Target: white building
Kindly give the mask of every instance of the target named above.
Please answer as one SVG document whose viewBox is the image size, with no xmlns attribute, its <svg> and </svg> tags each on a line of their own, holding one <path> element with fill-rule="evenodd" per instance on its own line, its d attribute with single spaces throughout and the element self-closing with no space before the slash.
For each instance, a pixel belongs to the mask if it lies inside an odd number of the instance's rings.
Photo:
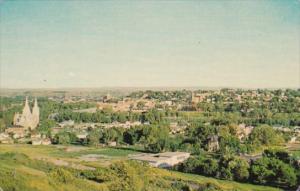
<svg viewBox="0 0 300 191">
<path fill-rule="evenodd" d="M 151 154 L 146 153 L 134 155 L 130 156 L 131 159 L 135 160 L 148 162 L 151 166 L 163 168 L 168 168 L 173 166 L 188 159 L 190 157 L 190 153 L 184 152 L 167 152 L 163 153 Z"/>
<path fill-rule="evenodd" d="M 36 128 L 38 126 L 39 122 L 39 109 L 37 101 L 37 99 L 35 99 L 34 106 L 32 110 L 32 113 L 30 108 L 29 106 L 28 99 L 26 96 L 25 105 L 23 109 L 22 114 L 16 113 L 14 117 L 14 125 L 16 126 L 20 126 L 25 128 L 28 129 L 30 128 L 32 130 Z"/>
</svg>

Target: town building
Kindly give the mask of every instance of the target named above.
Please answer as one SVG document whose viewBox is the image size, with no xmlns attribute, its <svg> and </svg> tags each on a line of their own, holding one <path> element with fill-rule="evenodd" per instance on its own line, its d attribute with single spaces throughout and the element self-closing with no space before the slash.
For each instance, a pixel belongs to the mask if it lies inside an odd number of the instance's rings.
<svg viewBox="0 0 300 191">
<path fill-rule="evenodd" d="M 26 96 L 25 105 L 23 109 L 22 114 L 18 113 L 15 114 L 13 122 L 15 126 L 18 126 L 23 127 L 27 129 L 33 130 L 34 129 L 38 126 L 39 122 L 39 109 L 37 101 L 37 99 L 35 99 L 34 106 L 32 110 L 32 113 L 28 102 L 28 98 Z"/>
<path fill-rule="evenodd" d="M 24 138 L 28 133 L 28 129 L 27 129 L 23 127 L 13 127 L 5 129 L 5 133 L 9 134 L 10 136 L 11 134 L 14 139 Z"/>
<path fill-rule="evenodd" d="M 130 156 L 130 159 L 147 162 L 152 166 L 156 167 L 165 168 L 169 168 L 186 160 L 190 157 L 190 153 L 184 152 L 163 152 L 165 153 L 150 154 L 146 153 L 134 155 Z"/>
<path fill-rule="evenodd" d="M 0 143 L 7 144 L 11 144 L 14 142 L 13 139 L 8 135 L 10 134 L 4 133 L 0 133 Z"/>
<path fill-rule="evenodd" d="M 238 137 L 240 140 L 241 141 L 245 140 L 250 135 L 254 128 L 253 126 L 247 126 L 243 123 L 241 124 L 239 124 L 238 127 L 237 131 Z"/>
<path fill-rule="evenodd" d="M 209 136 L 208 139 L 207 150 L 210 152 L 214 152 L 219 150 L 219 145 L 218 136 L 216 135 L 212 135 L 214 136 Z"/>
</svg>

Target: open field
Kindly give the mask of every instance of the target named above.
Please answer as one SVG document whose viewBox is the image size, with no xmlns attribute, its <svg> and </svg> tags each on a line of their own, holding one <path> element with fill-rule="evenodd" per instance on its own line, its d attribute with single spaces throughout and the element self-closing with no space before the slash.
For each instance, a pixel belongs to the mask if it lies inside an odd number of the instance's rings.
<svg viewBox="0 0 300 191">
<path fill-rule="evenodd" d="M 108 168 L 108 166 L 116 161 L 127 161 L 127 155 L 137 153 L 137 152 L 129 150 L 123 150 L 112 148 L 92 148 L 88 147 L 42 146 L 20 145 L 0 145 L 0 172 L 1 177 L 0 184 L 1 188 L 8 188 L 7 191 L 11 188 L 15 188 L 15 190 L 44 190 L 42 191 L 55 190 L 107 190 L 109 183 L 101 183 L 77 177 L 72 179 L 72 183 L 67 182 L 57 184 L 49 174 L 50 171 L 58 167 L 63 167 L 69 169 L 76 174 L 76 171 L 101 169 Z M 155 168 L 150 168 L 149 174 L 151 175 L 152 180 L 149 182 L 156 182 L 155 185 L 150 186 L 147 190 L 177 190 L 169 188 L 174 182 L 183 182 L 193 186 L 194 185 L 214 185 L 224 190 L 243 190 L 247 191 L 254 190 L 260 191 L 267 190 L 274 191 L 279 189 L 269 187 L 259 186 L 248 184 L 243 184 L 231 181 L 227 181 L 196 175 L 182 173 Z M 100 156 L 94 161 L 84 161 L 79 158 L 86 156 Z M 17 184 L 13 184 L 12 182 L 17 182 Z"/>
</svg>

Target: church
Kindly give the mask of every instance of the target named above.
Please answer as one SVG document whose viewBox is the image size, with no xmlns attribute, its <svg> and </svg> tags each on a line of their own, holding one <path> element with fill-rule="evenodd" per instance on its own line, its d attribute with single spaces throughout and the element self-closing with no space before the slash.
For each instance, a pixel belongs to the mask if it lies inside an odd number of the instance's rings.
<svg viewBox="0 0 300 191">
<path fill-rule="evenodd" d="M 36 97 L 35 100 L 34 105 L 32 109 L 32 113 L 28 102 L 28 98 L 26 96 L 25 105 L 23 109 L 22 114 L 18 113 L 15 114 L 13 123 L 14 123 L 15 126 L 20 126 L 26 128 L 24 129 L 28 129 L 32 130 L 36 128 L 38 126 L 39 122 L 39 109 Z"/>
</svg>

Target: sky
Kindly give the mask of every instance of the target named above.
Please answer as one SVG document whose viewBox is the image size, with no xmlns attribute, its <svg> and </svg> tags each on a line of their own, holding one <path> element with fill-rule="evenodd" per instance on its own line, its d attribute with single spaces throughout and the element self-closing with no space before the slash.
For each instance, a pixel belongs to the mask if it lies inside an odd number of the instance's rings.
<svg viewBox="0 0 300 191">
<path fill-rule="evenodd" d="M 0 0 L 0 88 L 15 88 L 120 87 L 230 87 L 257 88 L 300 88 L 300 0 L 222 0 L 200 1 L 196 0 L 150 1 L 133 1 L 59 0 Z"/>
</svg>

